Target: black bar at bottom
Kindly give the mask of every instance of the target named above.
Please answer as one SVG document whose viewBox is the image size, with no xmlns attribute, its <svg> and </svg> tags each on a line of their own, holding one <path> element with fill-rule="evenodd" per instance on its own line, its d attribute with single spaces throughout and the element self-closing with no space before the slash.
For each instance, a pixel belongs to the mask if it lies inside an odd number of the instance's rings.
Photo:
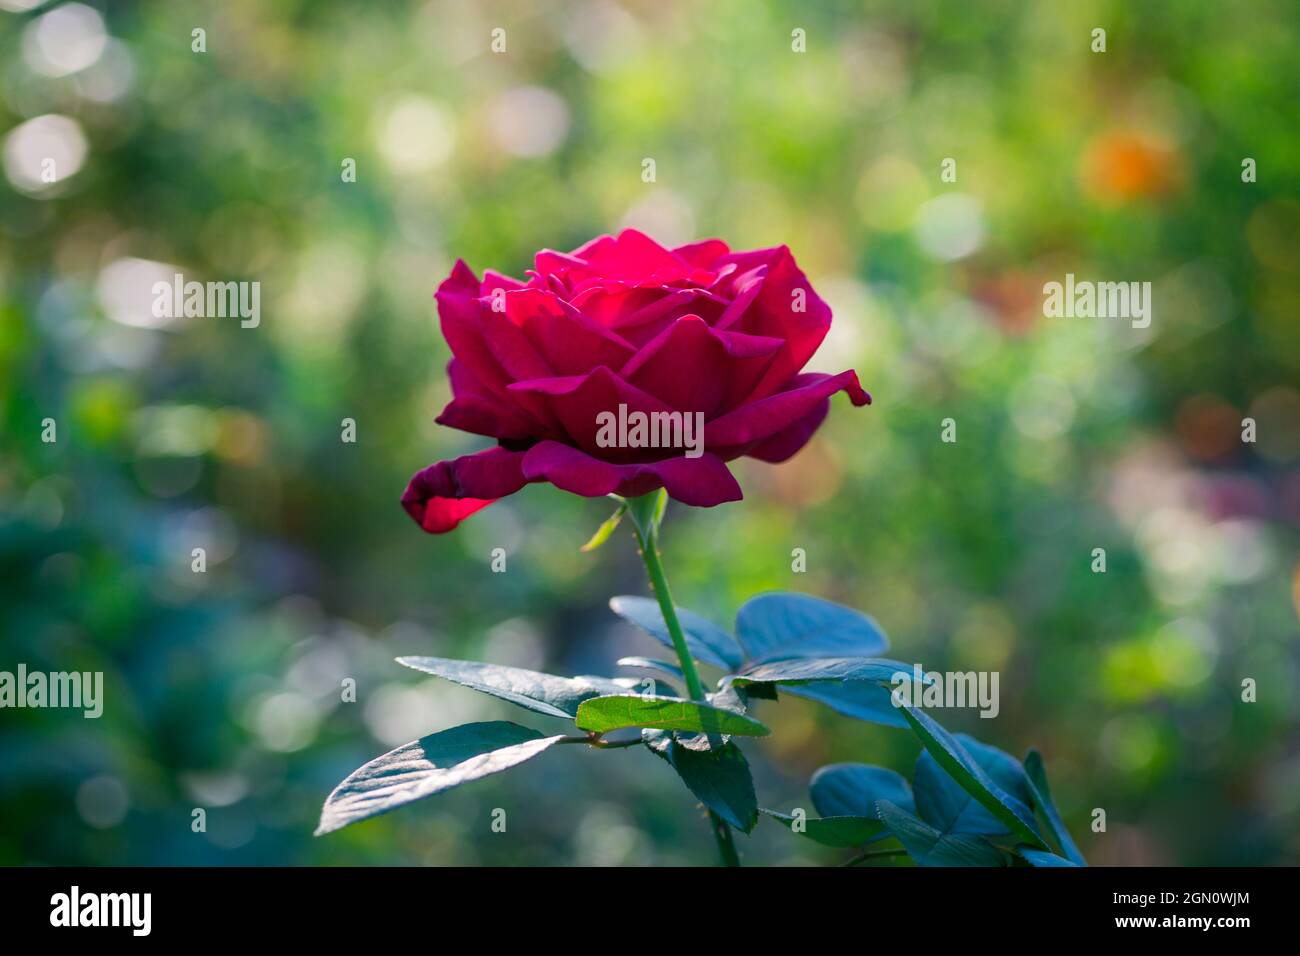
<svg viewBox="0 0 1300 956">
<path fill-rule="evenodd" d="M 0 868 L 0 930 L 7 942 L 37 936 L 115 939 L 131 944 L 136 938 L 200 943 L 285 941 L 334 945 L 350 941 L 387 946 L 400 941 L 470 944 L 479 932 L 484 942 L 564 931 L 587 938 L 594 929 L 638 936 L 637 927 L 658 936 L 687 919 L 694 934 L 713 929 L 738 942 L 782 924 L 814 940 L 843 935 L 881 940 L 1024 939 L 1031 929 L 1054 933 L 1042 941 L 1105 935 L 1143 937 L 1202 935 L 1221 943 L 1258 929 L 1281 930 L 1292 921 L 1281 910 L 1294 893 L 1294 869 L 1077 869 L 949 870 L 902 868 L 623 870 L 265 868 Z"/>
</svg>

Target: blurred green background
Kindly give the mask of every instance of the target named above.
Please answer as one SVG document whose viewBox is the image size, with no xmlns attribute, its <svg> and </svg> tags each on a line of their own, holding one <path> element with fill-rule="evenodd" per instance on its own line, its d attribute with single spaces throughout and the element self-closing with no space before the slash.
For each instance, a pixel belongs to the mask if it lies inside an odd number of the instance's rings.
<svg viewBox="0 0 1300 956">
<path fill-rule="evenodd" d="M 712 861 L 702 815 L 665 765 L 647 752 L 562 748 L 510 773 L 325 838 L 310 836 L 326 793 L 358 764 L 416 736 L 471 719 L 507 718 L 548 730 L 553 722 L 396 666 L 400 653 L 464 657 L 570 674 L 609 672 L 618 656 L 657 649 L 606 609 L 611 594 L 646 592 L 627 532 L 591 556 L 577 551 L 610 507 L 533 485 L 442 538 L 422 535 L 397 505 L 411 472 L 486 443 L 432 424 L 449 393 L 431 293 L 456 259 L 521 276 L 537 248 L 565 248 L 632 224 L 671 244 L 717 235 L 738 249 L 788 243 L 837 317 L 814 369 L 856 368 L 876 404 L 855 411 L 840 397 L 814 443 L 787 465 L 739 464 L 746 501 L 710 510 L 670 507 L 664 554 L 678 602 L 728 625 L 745 597 L 768 588 L 799 589 L 868 610 L 894 639 L 893 656 L 940 670 L 999 669 L 1001 716 L 948 713 L 943 722 L 1015 753 L 1044 750 L 1060 810 L 1092 863 L 1267 864 L 1300 861 L 1300 563 L 1300 207 L 1295 105 L 1300 63 L 1293 3 L 1117 2 L 537 3 L 67 3 L 0 0 L 0 418 L 0 669 L 104 670 L 107 706 L 99 721 L 61 710 L 0 711 L 0 862 L 127 864 L 656 864 Z M 907 732 L 857 722 L 792 697 L 760 711 L 775 734 L 747 746 L 763 806 L 807 806 L 807 776 L 831 760 L 878 762 L 910 775 L 919 747 Z M 1082 279 L 1152 281 L 1156 316 L 1146 331 L 1114 319 L 1044 319 L 1041 286 L 1070 272 Z M 195 279 L 260 281 L 262 325 L 244 330 L 235 319 L 155 320 L 148 288 L 177 270 Z M 751 864 L 842 860 L 766 821 L 739 845 Z M 191 548 L 207 548 L 208 573 L 191 572 Z M 339 702 L 342 678 L 356 678 L 358 702 Z M 494 547 L 509 552 L 507 574 L 489 571 Z M 791 549 L 807 550 L 807 574 L 791 573 Z M 192 808 L 207 808 L 207 833 L 191 832 Z M 957 421 L 957 444 L 939 441 L 942 419 Z M 1241 703 L 1242 679 L 1258 681 L 1258 702 Z M 357 443 L 339 441 L 343 418 L 356 419 Z M 491 832 L 494 807 L 507 809 L 507 833 Z M 57 420 L 57 443 L 41 442 L 42 419 Z M 42 183 L 40 160 L 52 156 L 59 180 Z M 1090 572 L 1096 547 L 1107 549 L 1107 573 Z M 1095 807 L 1107 810 L 1107 832 L 1088 828 Z M 1258 182 L 1242 183 L 1243 158 L 1257 161 Z M 943 159 L 956 159 L 957 182 L 940 181 Z M 1246 416 L 1257 421 L 1257 442 L 1240 441 Z"/>
</svg>

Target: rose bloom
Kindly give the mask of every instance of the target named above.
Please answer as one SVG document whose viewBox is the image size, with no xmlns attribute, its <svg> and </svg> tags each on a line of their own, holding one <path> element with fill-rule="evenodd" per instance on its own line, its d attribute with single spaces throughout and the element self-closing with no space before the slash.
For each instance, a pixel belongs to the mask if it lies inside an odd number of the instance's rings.
<svg viewBox="0 0 1300 956">
<path fill-rule="evenodd" d="M 805 445 L 827 415 L 830 395 L 844 389 L 856 406 L 871 402 L 852 369 L 833 375 L 800 371 L 822 342 L 831 324 L 831 309 L 816 295 L 787 247 L 737 252 L 715 238 L 668 250 L 635 229 L 600 237 L 569 253 L 541 250 L 525 283 L 489 270 L 481 280 L 460 260 L 435 294 L 442 330 L 453 355 L 448 371 L 454 397 L 436 420 L 441 424 L 498 440 L 493 448 L 428 466 L 412 478 L 401 500 L 406 511 L 427 532 L 447 532 L 472 513 L 534 481 L 585 496 L 638 496 L 660 488 L 685 505 L 710 506 L 744 497 L 726 463 L 743 455 L 774 463 L 788 459 Z M 618 413 L 622 404 L 628 413 L 703 413 L 703 454 L 676 448 L 603 447 L 597 438 L 603 413 Z"/>
</svg>

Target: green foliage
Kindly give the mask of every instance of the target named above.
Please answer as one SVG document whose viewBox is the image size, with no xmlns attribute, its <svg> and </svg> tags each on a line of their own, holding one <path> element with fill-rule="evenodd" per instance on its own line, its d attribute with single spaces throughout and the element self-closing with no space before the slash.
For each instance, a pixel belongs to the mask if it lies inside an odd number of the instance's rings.
<svg viewBox="0 0 1300 956">
<path fill-rule="evenodd" d="M 616 695 L 591 698 L 578 707 L 577 724 L 579 728 L 597 733 L 632 727 L 643 727 L 708 734 L 732 734 L 748 736 L 765 736 L 771 731 L 761 723 L 740 713 L 698 702 L 676 698 L 629 695 Z"/>
<path fill-rule="evenodd" d="M 752 777 L 744 754 L 735 743 L 729 741 L 702 748 L 692 747 L 677 735 L 663 730 L 645 730 L 642 735 L 646 746 L 672 766 L 690 792 L 705 805 L 716 812 L 730 825 L 746 833 L 751 831 L 757 819 L 758 807 Z"/>
<path fill-rule="evenodd" d="M 872 842 L 883 835 L 885 827 L 877 817 L 849 816 L 827 816 L 812 818 L 802 815 L 788 814 L 762 807 L 762 813 L 811 840 L 826 846 L 838 848 L 856 848 Z"/>
<path fill-rule="evenodd" d="M 1046 818 L 1051 834 L 1069 862 L 1075 865 L 1083 865 L 1085 860 L 1071 837 L 1052 800 L 1046 774 L 1046 768 L 1039 752 L 1031 749 L 1024 759 L 1023 764 L 1033 803 L 1037 810 Z M 1044 865 L 1040 859 L 1043 855 L 1040 851 L 1022 850 L 1022 854 L 1037 865 Z M 1049 863 L 1045 865 L 1060 865 Z"/>
<path fill-rule="evenodd" d="M 325 803 L 318 835 L 513 766 L 565 739 L 599 748 L 626 745 L 602 740 L 603 733 L 642 727 L 641 743 L 671 766 L 689 792 L 727 825 L 749 834 L 761 813 L 814 842 L 841 849 L 859 848 L 893 837 L 918 866 L 1002 866 L 1018 859 L 1035 866 L 1070 866 L 1084 863 L 1051 801 L 1041 756 L 1031 749 L 1024 766 L 1004 752 L 963 735 L 951 735 L 928 714 L 900 700 L 897 707 L 924 746 L 911 786 L 895 771 L 863 764 L 836 764 L 820 768 L 809 782 L 816 817 L 759 807 L 748 760 L 731 736 L 764 736 L 771 730 L 748 714 L 751 689 L 790 685 L 844 686 L 869 683 L 885 694 L 894 674 L 912 672 L 907 664 L 870 657 L 819 657 L 827 651 L 877 653 L 888 646 L 884 634 L 863 614 L 810 597 L 786 593 L 761 596 L 744 605 L 737 621 L 743 647 L 764 657 L 723 678 L 707 702 L 627 693 L 612 678 L 566 678 L 515 668 L 427 657 L 399 658 L 399 663 L 549 716 L 573 719 L 589 738 L 548 737 L 510 723 L 470 724 L 421 739 L 365 764 L 340 784 Z M 677 607 L 678 617 L 692 628 L 692 652 L 720 660 L 732 645 L 730 635 L 694 613 Z M 657 619 L 642 599 L 623 597 L 610 602 L 615 611 L 672 643 L 661 614 Z M 633 656 L 620 664 L 680 673 L 674 665 Z M 1046 819 L 1063 856 L 1053 852 L 1037 830 L 1036 811 Z"/>
<path fill-rule="evenodd" d="M 682 608 L 677 608 L 678 616 L 693 657 L 698 661 L 729 670 L 737 668 L 742 660 L 742 652 L 731 635 L 703 617 Z M 661 610 L 653 599 L 635 596 L 624 595 L 612 598 L 609 603 L 615 613 L 644 630 L 665 646 L 671 648 L 672 644 Z"/>
<path fill-rule="evenodd" d="M 910 785 L 901 775 L 888 769 L 859 764 L 846 764 L 823 766 L 811 778 L 809 788 L 814 807 L 822 817 L 841 816 L 875 817 L 874 808 L 876 801 L 884 799 L 910 812 L 915 808 Z"/>
<path fill-rule="evenodd" d="M 585 700 L 603 695 L 621 693 L 625 690 L 612 680 L 600 678 L 565 678 L 521 669 L 468 661 L 459 661 L 430 657 L 402 657 L 397 662 L 413 669 L 440 677 L 461 685 L 511 702 L 544 715 L 572 719 L 578 716 L 580 706 Z"/>
<path fill-rule="evenodd" d="M 617 661 L 617 665 L 631 668 L 655 670 L 682 679 L 684 675 L 680 666 L 663 660 L 634 655 L 621 658 Z"/>
<path fill-rule="evenodd" d="M 617 528 L 628 508 L 627 502 L 622 502 L 611 515 L 597 529 L 592 536 L 580 549 L 583 553 L 593 551 L 602 546 L 612 535 Z"/>
<path fill-rule="evenodd" d="M 786 592 L 762 594 L 746 602 L 737 612 L 736 636 L 748 660 L 759 663 L 797 658 L 875 657 L 888 648 L 888 641 L 874 620 L 860 612 L 813 596 Z"/>
<path fill-rule="evenodd" d="M 968 753 L 957 740 L 922 710 L 904 703 L 903 714 L 922 741 L 929 755 L 959 784 L 961 788 L 1021 840 L 1038 849 L 1045 848 L 1030 811 L 1023 801 L 1009 793 Z M 967 808 L 945 800 L 944 809 L 953 811 L 955 821 Z M 1023 778 L 1023 769 L 1018 776 Z"/>
<path fill-rule="evenodd" d="M 1024 819 L 1036 810 L 1060 822 L 1049 800 L 1042 760 L 1033 750 L 1023 765 L 1008 754 L 965 735 L 951 735 L 921 711 L 911 710 L 908 719 L 926 748 L 917 763 L 912 786 L 891 770 L 859 764 L 839 764 L 822 767 L 813 776 L 809 788 L 821 819 L 807 819 L 805 828 L 796 827 L 794 816 L 764 809 L 763 813 L 817 842 L 844 848 L 856 848 L 887 835 L 895 838 L 918 866 L 1006 866 L 1021 860 L 1035 866 L 1080 866 L 1086 864 L 1062 824 L 1052 832 L 1064 855 L 1053 852 Z"/>
<path fill-rule="evenodd" d="M 948 833 L 930 825 L 887 801 L 882 801 L 877 805 L 880 818 L 896 837 L 916 863 L 921 866 L 1005 866 L 1005 857 L 997 848 L 980 838 L 959 833 Z"/>
<path fill-rule="evenodd" d="M 531 729 L 506 722 L 488 722 L 463 725 L 423 737 L 363 765 L 341 782 L 325 802 L 316 834 L 320 835 L 514 767 L 535 757 L 564 738 L 560 736 L 546 737 Z"/>
</svg>

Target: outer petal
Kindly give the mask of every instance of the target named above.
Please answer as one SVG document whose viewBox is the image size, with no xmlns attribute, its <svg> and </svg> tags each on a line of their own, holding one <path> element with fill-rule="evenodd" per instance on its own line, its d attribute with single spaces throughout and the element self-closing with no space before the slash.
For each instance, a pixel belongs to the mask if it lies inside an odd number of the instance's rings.
<svg viewBox="0 0 1300 956">
<path fill-rule="evenodd" d="M 823 399 L 813 409 L 781 431 L 751 448 L 745 453 L 749 456 L 770 463 L 778 463 L 786 461 L 803 448 L 815 433 L 829 413 L 830 403 L 829 399 Z"/>
<path fill-rule="evenodd" d="M 489 348 L 482 335 L 479 297 L 480 283 L 463 260 L 457 260 L 450 276 L 441 283 L 435 295 L 442 332 L 453 354 L 464 366 L 466 371 L 491 391 L 504 395 L 504 389 L 510 380 Z"/>
<path fill-rule="evenodd" d="M 477 453 L 434 464 L 414 474 L 401 499 L 404 509 L 426 532 L 439 533 L 450 531 L 465 518 L 500 498 L 516 492 L 528 482 L 523 473 L 522 466 L 525 453 L 495 447 Z"/>
<path fill-rule="evenodd" d="M 870 404 L 871 398 L 860 386 L 855 372 L 850 370 L 834 375 L 811 373 L 798 376 L 791 382 L 792 388 L 745 405 L 705 425 L 705 447 L 716 452 L 720 449 L 740 447 L 771 438 L 810 414 L 829 396 L 840 390 L 847 390 L 854 405 Z"/>
<path fill-rule="evenodd" d="M 522 440 L 530 437 L 532 429 L 524 425 L 512 425 L 497 405 L 476 396 L 463 396 L 452 399 L 434 421 L 438 424 L 474 434 L 500 439 Z"/>
<path fill-rule="evenodd" d="M 823 340 L 831 324 L 831 310 L 812 288 L 787 247 L 782 246 L 774 249 L 735 253 L 722 259 L 737 266 L 737 296 L 741 298 L 755 277 L 748 274 L 758 267 L 765 266 L 761 287 L 743 314 L 730 316 L 731 328 L 752 334 L 776 337 L 785 340 L 787 345 L 754 391 L 755 398 L 773 394 L 806 364 Z M 797 310 L 801 298 L 802 310 Z M 801 289 L 802 297 L 795 296 Z"/>
<path fill-rule="evenodd" d="M 743 498 L 741 489 L 722 460 L 707 452 L 696 458 L 681 456 L 653 462 L 630 464 L 614 464 L 596 459 L 579 449 L 553 441 L 545 441 L 535 446 L 525 454 L 523 471 L 529 481 L 545 480 L 570 493 L 593 497 L 616 493 L 627 496 L 641 495 L 660 487 L 664 487 L 673 498 L 689 505 L 707 507 Z"/>
<path fill-rule="evenodd" d="M 494 390 L 483 384 L 460 359 L 454 358 L 448 363 L 448 373 L 454 398 L 435 420 L 440 424 L 473 433 L 501 439 L 523 439 L 554 436 L 559 433 L 544 407 L 535 403 L 531 409 L 522 407 L 520 402 L 504 388 Z"/>
</svg>

